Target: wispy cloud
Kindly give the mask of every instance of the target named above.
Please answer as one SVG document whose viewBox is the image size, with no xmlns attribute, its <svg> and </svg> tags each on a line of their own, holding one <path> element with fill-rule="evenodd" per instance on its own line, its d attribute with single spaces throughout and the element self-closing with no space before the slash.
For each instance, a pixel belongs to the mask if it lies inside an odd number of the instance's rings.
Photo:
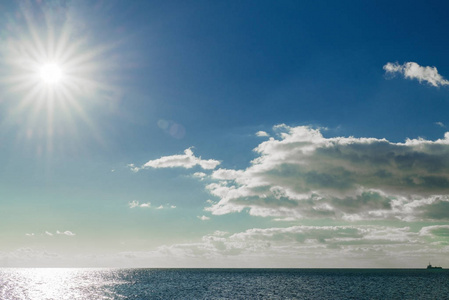
<svg viewBox="0 0 449 300">
<path fill-rule="evenodd" d="M 55 232 L 59 235 L 73 236 L 77 235 L 76 234 L 70 231 L 65 231 L 63 232 L 57 231 Z"/>
<path fill-rule="evenodd" d="M 443 124 L 445 123 L 439 122 L 435 122 L 435 124 L 443 128 L 447 127 Z"/>
<path fill-rule="evenodd" d="M 202 216 L 198 216 L 198 220 L 199 219 L 203 221 L 211 220 L 209 219 L 211 218 L 203 215 Z"/>
<path fill-rule="evenodd" d="M 149 202 L 143 203 L 139 203 L 139 201 L 134 200 L 128 203 L 128 204 L 130 208 L 134 208 L 138 207 L 145 208 L 149 208 L 151 207 L 151 203 Z"/>
<path fill-rule="evenodd" d="M 127 164 L 127 166 L 130 170 L 134 172 L 138 172 L 141 168 L 134 165 L 136 164 L 129 163 L 131 164 Z"/>
<path fill-rule="evenodd" d="M 132 171 L 136 172 L 142 169 L 151 168 L 174 168 L 176 167 L 189 169 L 195 166 L 199 166 L 206 170 L 211 170 L 217 167 L 221 163 L 218 160 L 210 159 L 205 160 L 200 157 L 194 156 L 192 149 L 188 148 L 189 149 L 184 150 L 184 154 L 178 155 L 164 156 L 158 159 L 151 160 L 146 163 L 141 167 L 137 167 L 133 164 L 128 165 Z"/>
<path fill-rule="evenodd" d="M 437 68 L 428 66 L 424 67 L 414 62 L 407 62 L 401 65 L 396 62 L 394 63 L 389 62 L 382 67 L 386 72 L 386 74 L 393 75 L 397 73 L 401 74 L 407 79 L 416 79 L 420 82 L 426 82 L 431 85 L 437 87 L 447 85 L 449 85 L 449 81 L 443 78 L 438 72 Z"/>
<path fill-rule="evenodd" d="M 169 208 L 172 209 L 177 208 L 175 207 L 177 206 L 168 204 L 164 206 L 165 205 L 160 205 L 156 207 L 151 206 L 151 204 L 150 202 L 142 203 L 136 200 L 134 200 L 128 203 L 129 208 L 150 208 L 157 209 L 157 210 Z"/>
<path fill-rule="evenodd" d="M 53 237 L 57 235 L 73 236 L 77 235 L 71 231 L 64 231 L 62 232 L 58 230 L 55 231 L 57 232 L 53 233 L 49 231 L 45 231 L 44 233 L 38 235 L 41 236 L 48 236 Z M 34 234 L 36 233 L 27 233 L 24 235 L 31 237 L 37 236 Z"/>
<path fill-rule="evenodd" d="M 294 127 L 279 125 L 273 129 L 278 132 L 278 139 L 273 138 L 260 144 L 255 150 L 259 155 L 248 168 L 243 170 L 219 169 L 212 173 L 211 178 L 217 180 L 205 186 L 210 193 L 220 200 L 205 209 L 217 215 L 243 211 L 248 208 L 250 215 L 281 218 L 333 218 L 349 220 L 382 219 L 400 219 L 404 220 L 423 219 L 449 219 L 449 133 L 442 139 L 431 141 L 420 139 L 409 139 L 403 143 L 393 143 L 384 139 L 344 137 L 324 138 L 319 130 L 304 126 Z"/>
<path fill-rule="evenodd" d="M 405 261 L 419 257 L 424 259 L 430 255 L 443 259 L 448 249 L 447 238 L 449 231 L 448 225 L 442 225 L 423 227 L 417 232 L 408 227 L 392 227 L 376 225 L 361 225 L 324 226 L 301 226 L 262 228 L 254 228 L 241 232 L 233 233 L 217 231 L 202 237 L 201 241 L 160 247 L 153 255 L 181 258 L 195 258 L 212 261 L 232 261 L 233 257 L 239 264 L 251 265 L 252 260 L 260 267 L 261 261 L 270 261 L 270 258 L 275 258 L 277 266 L 284 266 L 317 267 L 317 261 L 322 264 L 318 266 L 345 266 L 349 263 L 360 267 L 359 263 L 366 267 L 371 266 L 383 266 L 402 265 L 401 259 Z M 314 265 L 307 265 L 308 260 Z M 362 258 L 363 262 L 357 260 Z"/>
</svg>

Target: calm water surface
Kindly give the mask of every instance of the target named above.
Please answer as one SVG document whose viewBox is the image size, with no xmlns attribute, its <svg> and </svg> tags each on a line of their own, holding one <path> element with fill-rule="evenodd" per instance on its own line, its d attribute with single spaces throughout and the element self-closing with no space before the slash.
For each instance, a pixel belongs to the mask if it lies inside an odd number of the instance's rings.
<svg viewBox="0 0 449 300">
<path fill-rule="evenodd" d="M 388 270 L 382 269 L 45 269 L 12 268 L 8 269 L 0 269 L 0 300 L 27 299 L 39 300 L 50 299 L 190 299 L 449 299 L 449 270 L 423 270 L 401 269 Z"/>
</svg>

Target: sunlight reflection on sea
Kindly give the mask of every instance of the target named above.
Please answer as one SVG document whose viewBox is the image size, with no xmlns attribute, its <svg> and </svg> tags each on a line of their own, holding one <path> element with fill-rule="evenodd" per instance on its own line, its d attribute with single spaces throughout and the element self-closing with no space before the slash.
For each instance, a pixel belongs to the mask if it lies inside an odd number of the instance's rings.
<svg viewBox="0 0 449 300">
<path fill-rule="evenodd" d="M 121 297 L 113 292 L 111 287 L 125 282 L 111 278 L 110 273 L 104 270 L 88 269 L 48 268 L 25 268 L 23 269 L 3 269 L 0 273 L 0 299 L 43 299 L 120 299 Z"/>
<path fill-rule="evenodd" d="M 10 268 L 0 270 L 0 300 L 46 300 L 139 299 L 277 299 L 397 299 L 446 299 L 449 292 L 449 270 L 403 269 L 106 269 L 94 269 Z"/>
</svg>

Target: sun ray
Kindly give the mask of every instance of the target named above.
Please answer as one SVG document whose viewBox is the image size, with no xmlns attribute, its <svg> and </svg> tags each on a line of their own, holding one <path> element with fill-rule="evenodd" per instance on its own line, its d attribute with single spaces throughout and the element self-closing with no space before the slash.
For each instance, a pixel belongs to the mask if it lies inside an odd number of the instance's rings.
<svg viewBox="0 0 449 300">
<path fill-rule="evenodd" d="M 46 10 L 45 4 L 27 2 L 20 5 L 20 13 L 16 16 L 22 21 L 14 23 L 10 29 L 15 33 L 5 40 L 0 40 L 1 62 L 5 67 L 1 69 L 0 81 L 6 87 L 5 91 L 16 99 L 15 107 L 2 124 L 13 124 L 19 116 L 29 114 L 25 119 L 28 127 L 36 127 L 31 130 L 35 132 L 38 127 L 43 129 L 47 140 L 45 144 L 49 152 L 53 151 L 58 126 L 75 133 L 77 124 L 81 121 L 89 127 L 88 133 L 93 135 L 98 142 L 103 143 L 101 133 L 95 122 L 88 112 L 88 108 L 95 102 L 86 99 L 101 99 L 100 93 L 105 94 L 115 93 L 116 87 L 107 82 L 105 73 L 110 64 L 105 61 L 106 54 L 115 48 L 117 44 L 92 45 L 84 32 L 78 32 L 73 23 L 77 19 L 70 14 L 70 10 L 66 8 L 56 15 L 52 10 Z"/>
</svg>

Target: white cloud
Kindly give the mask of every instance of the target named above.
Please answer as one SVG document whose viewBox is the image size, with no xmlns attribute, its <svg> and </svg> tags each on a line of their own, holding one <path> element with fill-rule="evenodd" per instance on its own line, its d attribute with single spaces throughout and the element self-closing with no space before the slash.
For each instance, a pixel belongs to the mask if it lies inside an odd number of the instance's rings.
<svg viewBox="0 0 449 300">
<path fill-rule="evenodd" d="M 77 235 L 72 232 L 70 231 L 65 231 L 63 232 L 57 231 L 56 233 L 59 235 L 73 236 Z"/>
<path fill-rule="evenodd" d="M 159 247 L 158 251 L 150 253 L 159 257 L 164 256 L 183 261 L 197 259 L 208 262 L 208 266 L 221 266 L 216 262 L 225 262 L 226 266 L 265 267 L 273 266 L 292 267 L 345 267 L 349 265 L 353 267 L 383 267 L 404 266 L 423 267 L 420 261 L 424 259 L 424 265 L 430 254 L 433 258 L 444 259 L 449 248 L 444 242 L 448 240 L 449 226 L 434 226 L 424 227 L 418 232 L 413 231 L 408 227 L 392 227 L 376 225 L 344 225 L 340 226 L 300 226 L 265 228 L 253 228 L 242 232 L 232 233 L 219 231 L 203 236 L 200 241 Z"/>
<path fill-rule="evenodd" d="M 203 215 L 202 216 L 198 216 L 198 220 L 199 219 L 203 221 L 211 220 L 209 219 L 211 218 Z"/>
<path fill-rule="evenodd" d="M 201 178 L 202 179 L 207 176 L 207 174 L 203 172 L 196 172 L 192 175 L 195 177 Z"/>
<path fill-rule="evenodd" d="M 139 202 L 135 200 L 132 201 L 128 203 L 128 204 L 130 208 L 134 208 L 138 206 L 139 204 Z"/>
<path fill-rule="evenodd" d="M 133 164 L 128 164 L 127 167 L 129 167 L 131 171 L 136 173 L 137 172 L 141 169 Z"/>
<path fill-rule="evenodd" d="M 237 178 L 243 174 L 243 172 L 242 170 L 238 170 L 222 169 L 220 168 L 212 173 L 212 178 L 222 180 L 233 180 Z"/>
<path fill-rule="evenodd" d="M 443 128 L 447 127 L 443 124 L 445 123 L 439 122 L 435 122 L 435 124 Z"/>
<path fill-rule="evenodd" d="M 75 236 L 76 234 L 70 231 L 68 231 L 60 232 L 58 229 L 55 234 L 49 231 L 45 231 L 44 233 L 38 235 L 41 236 L 48 236 L 52 237 L 56 235 L 54 234 L 58 235 Z M 26 233 L 25 235 L 30 237 L 34 237 L 36 235 L 33 233 Z"/>
<path fill-rule="evenodd" d="M 267 132 L 263 131 L 258 131 L 256 134 L 256 136 L 261 137 L 269 137 L 269 134 Z"/>
<path fill-rule="evenodd" d="M 151 207 L 151 203 L 149 202 L 143 203 L 139 203 L 139 201 L 134 200 L 128 203 L 128 204 L 130 208 L 134 208 L 138 207 L 145 208 L 149 208 Z"/>
<path fill-rule="evenodd" d="M 430 256 L 434 262 L 445 262 L 449 248 L 449 225 L 435 225 L 420 227 L 399 225 L 396 226 L 348 224 L 332 226 L 328 225 L 314 226 L 299 225 L 286 227 L 252 228 L 239 232 L 214 231 L 190 242 L 159 246 L 155 249 L 147 251 L 124 252 L 107 254 L 102 256 L 82 255 L 76 257 L 76 264 L 86 266 L 100 266 L 143 267 L 257 267 L 349 267 L 380 268 L 403 267 L 418 268 L 425 267 Z M 22 248 L 11 252 L 0 252 L 0 261 L 14 262 L 14 265 L 33 266 L 33 262 L 43 262 L 47 265 L 63 266 L 67 258 L 56 253 L 28 248 Z"/>
<path fill-rule="evenodd" d="M 438 72 L 437 68 L 428 66 L 425 67 L 421 66 L 414 62 L 407 62 L 401 65 L 400 66 L 397 62 L 395 63 L 388 62 L 383 68 L 386 72 L 386 74 L 393 75 L 396 73 L 404 74 L 402 75 L 407 79 L 416 79 L 420 82 L 424 81 L 431 85 L 436 87 L 440 86 L 449 85 L 449 81 L 443 78 Z"/>
<path fill-rule="evenodd" d="M 136 172 L 142 169 L 151 168 L 171 168 L 178 167 L 185 168 L 189 169 L 195 166 L 199 166 L 204 169 L 209 170 L 213 169 L 221 163 L 217 160 L 210 159 L 204 160 L 200 157 L 195 157 L 191 148 L 187 148 L 189 149 L 184 150 L 184 154 L 178 155 L 164 156 L 158 159 L 151 160 L 146 163 L 141 167 L 137 167 L 133 164 L 128 164 L 128 166 L 132 171 Z"/>
<path fill-rule="evenodd" d="M 176 207 L 177 206 L 173 205 L 168 204 L 164 206 L 165 205 L 160 205 L 156 207 L 152 207 L 150 202 L 142 203 L 136 200 L 134 200 L 128 203 L 129 208 L 152 208 L 157 210 L 164 209 L 175 209 Z"/>
<path fill-rule="evenodd" d="M 440 236 L 445 237 L 449 237 L 449 225 L 435 225 L 431 226 L 424 227 L 419 231 L 419 235 L 424 236 L 436 237 Z"/>
<path fill-rule="evenodd" d="M 279 220 L 296 218 L 337 218 L 350 221 L 370 219 L 399 219 L 407 221 L 416 219 L 439 220 L 449 217 L 449 133 L 442 139 L 431 141 L 421 139 L 408 139 L 403 143 L 393 143 L 384 139 L 344 137 L 324 138 L 319 130 L 304 126 L 292 127 L 283 124 L 273 127 L 278 133 L 279 139 L 272 138 L 261 143 L 255 150 L 259 155 L 248 168 L 243 170 L 219 169 L 213 172 L 210 177 L 218 181 L 206 185 L 207 190 L 220 200 L 205 209 L 217 215 L 243 211 L 246 207 L 250 214 L 256 216 L 275 217 Z M 420 200 L 421 205 L 414 205 Z"/>
</svg>

